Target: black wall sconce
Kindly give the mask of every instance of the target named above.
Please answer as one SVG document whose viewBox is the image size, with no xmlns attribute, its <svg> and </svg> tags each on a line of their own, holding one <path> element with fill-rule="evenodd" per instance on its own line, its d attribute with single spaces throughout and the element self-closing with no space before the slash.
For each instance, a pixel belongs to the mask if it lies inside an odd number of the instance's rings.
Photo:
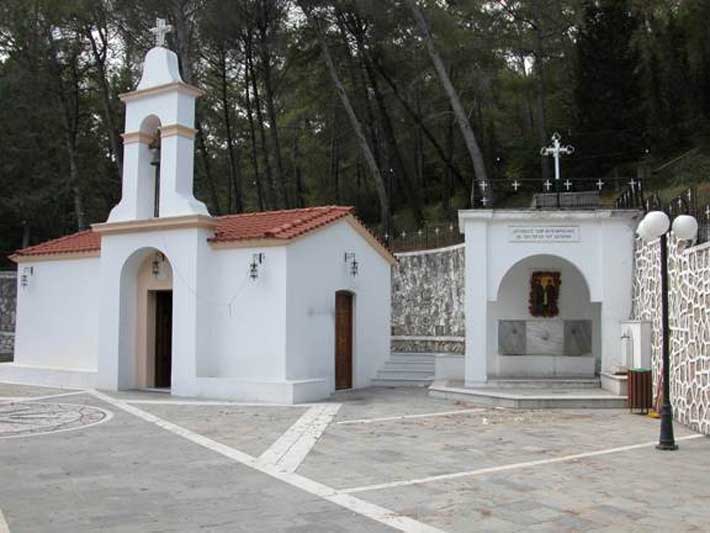
<svg viewBox="0 0 710 533">
<path fill-rule="evenodd" d="M 349 263 L 350 273 L 353 277 L 358 275 L 359 268 L 359 264 L 356 258 L 356 254 L 353 252 L 345 252 L 344 259 L 345 263 Z"/>
</svg>

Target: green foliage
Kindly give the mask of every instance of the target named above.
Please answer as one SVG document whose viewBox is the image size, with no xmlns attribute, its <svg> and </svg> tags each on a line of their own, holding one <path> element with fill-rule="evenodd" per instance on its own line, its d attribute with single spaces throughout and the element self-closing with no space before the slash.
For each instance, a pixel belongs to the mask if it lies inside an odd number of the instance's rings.
<svg viewBox="0 0 710 533">
<path fill-rule="evenodd" d="M 70 232 L 82 225 L 103 221 L 120 196 L 122 107 L 118 95 L 136 86 L 144 54 L 153 45 L 149 29 L 158 15 L 176 27 L 167 40 L 178 55 L 184 79 L 208 91 L 197 107 L 196 193 L 215 214 L 331 203 L 354 204 L 367 223 L 381 224 L 375 181 L 321 56 L 315 30 L 293 0 L 36 0 L 4 0 L 0 5 L 0 183 L 0 251 Z M 539 148 L 557 130 L 578 149 L 565 168 L 574 175 L 604 175 L 625 170 L 635 173 L 637 160 L 659 162 L 707 141 L 710 115 L 710 4 L 705 0 L 458 0 L 454 2 L 420 0 L 437 47 L 478 139 L 489 177 L 526 180 L 521 195 L 498 189 L 497 204 L 523 205 L 551 170 L 539 157 Z M 457 208 L 466 208 L 474 172 L 467 149 L 406 1 L 310 0 L 301 3 L 312 9 L 385 183 L 395 231 L 428 220 L 453 219 Z"/>
</svg>

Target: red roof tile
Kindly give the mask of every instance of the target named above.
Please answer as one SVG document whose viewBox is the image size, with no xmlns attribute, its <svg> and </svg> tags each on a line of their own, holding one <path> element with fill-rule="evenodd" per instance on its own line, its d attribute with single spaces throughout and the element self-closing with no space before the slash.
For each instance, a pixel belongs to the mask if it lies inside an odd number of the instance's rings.
<svg viewBox="0 0 710 533">
<path fill-rule="evenodd" d="M 310 208 L 249 213 L 216 217 L 217 225 L 212 242 L 224 242 L 250 240 L 289 240 L 315 230 L 353 213 L 353 207 L 333 206 L 323 206 Z M 95 251 L 100 251 L 101 239 L 99 234 L 91 230 L 87 230 L 19 250 L 15 253 L 17 257 L 53 254 L 76 253 Z"/>
</svg>

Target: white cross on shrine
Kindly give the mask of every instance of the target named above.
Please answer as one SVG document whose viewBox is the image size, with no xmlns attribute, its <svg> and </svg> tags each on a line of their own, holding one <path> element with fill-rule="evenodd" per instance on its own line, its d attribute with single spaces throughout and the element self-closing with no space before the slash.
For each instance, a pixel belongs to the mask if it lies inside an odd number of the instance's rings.
<svg viewBox="0 0 710 533">
<path fill-rule="evenodd" d="M 549 179 L 545 181 L 544 184 L 543 184 L 547 192 L 549 192 L 552 186 L 552 184 Z"/>
<path fill-rule="evenodd" d="M 479 186 L 482 192 L 485 193 L 486 190 L 488 185 L 487 186 L 487 181 L 483 180 L 479 182 Z"/>
<path fill-rule="evenodd" d="M 568 155 L 574 153 L 574 147 L 570 145 L 562 146 L 560 142 L 561 138 L 559 133 L 555 132 L 552 136 L 552 145 L 550 146 L 541 148 L 540 153 L 543 156 L 552 156 L 555 161 L 555 180 L 560 181 L 560 155 Z"/>
<path fill-rule="evenodd" d="M 605 183 L 600 178 L 596 183 L 597 186 L 599 191 L 601 191 Z"/>
<path fill-rule="evenodd" d="M 156 26 L 150 29 L 150 32 L 154 34 L 155 38 L 155 47 L 163 47 L 165 44 L 165 36 L 173 30 L 173 26 L 166 23 L 166 19 L 158 18 L 156 20 Z"/>
<path fill-rule="evenodd" d="M 637 184 L 637 182 L 632 178 L 630 182 L 628 183 L 630 187 L 632 192 L 635 192 L 635 188 Z"/>
<path fill-rule="evenodd" d="M 517 192 L 520 185 L 519 181 L 515 180 L 511 183 L 512 186 L 516 193 Z"/>
<path fill-rule="evenodd" d="M 486 207 L 488 203 L 488 200 L 486 196 L 484 196 L 481 198 L 481 202 L 484 207 Z"/>
<path fill-rule="evenodd" d="M 572 183 L 568 178 L 564 183 L 564 185 L 567 191 L 569 191 L 572 185 Z"/>
</svg>

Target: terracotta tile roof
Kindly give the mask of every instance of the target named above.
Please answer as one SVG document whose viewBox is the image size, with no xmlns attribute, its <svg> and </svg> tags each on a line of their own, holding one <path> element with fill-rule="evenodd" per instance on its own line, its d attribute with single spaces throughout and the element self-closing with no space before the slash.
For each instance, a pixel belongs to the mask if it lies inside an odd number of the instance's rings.
<svg viewBox="0 0 710 533">
<path fill-rule="evenodd" d="M 90 230 L 80 231 L 80 232 L 55 239 L 19 250 L 14 254 L 17 256 L 29 256 L 54 254 L 77 253 L 99 251 L 101 244 L 101 239 L 99 234 Z"/>
<path fill-rule="evenodd" d="M 217 242 L 270 239 L 287 240 L 297 237 L 338 220 L 352 213 L 353 207 L 331 206 L 275 211 L 259 212 L 225 216 L 217 218 L 218 224 L 212 241 Z"/>
<path fill-rule="evenodd" d="M 353 214 L 353 208 L 341 206 L 325 206 L 319 207 L 229 215 L 215 218 L 217 225 L 212 242 L 225 242 L 247 240 L 289 240 L 297 237 Z M 19 250 L 15 253 L 16 257 L 100 251 L 101 239 L 99 234 L 91 230 L 87 230 Z"/>
</svg>

